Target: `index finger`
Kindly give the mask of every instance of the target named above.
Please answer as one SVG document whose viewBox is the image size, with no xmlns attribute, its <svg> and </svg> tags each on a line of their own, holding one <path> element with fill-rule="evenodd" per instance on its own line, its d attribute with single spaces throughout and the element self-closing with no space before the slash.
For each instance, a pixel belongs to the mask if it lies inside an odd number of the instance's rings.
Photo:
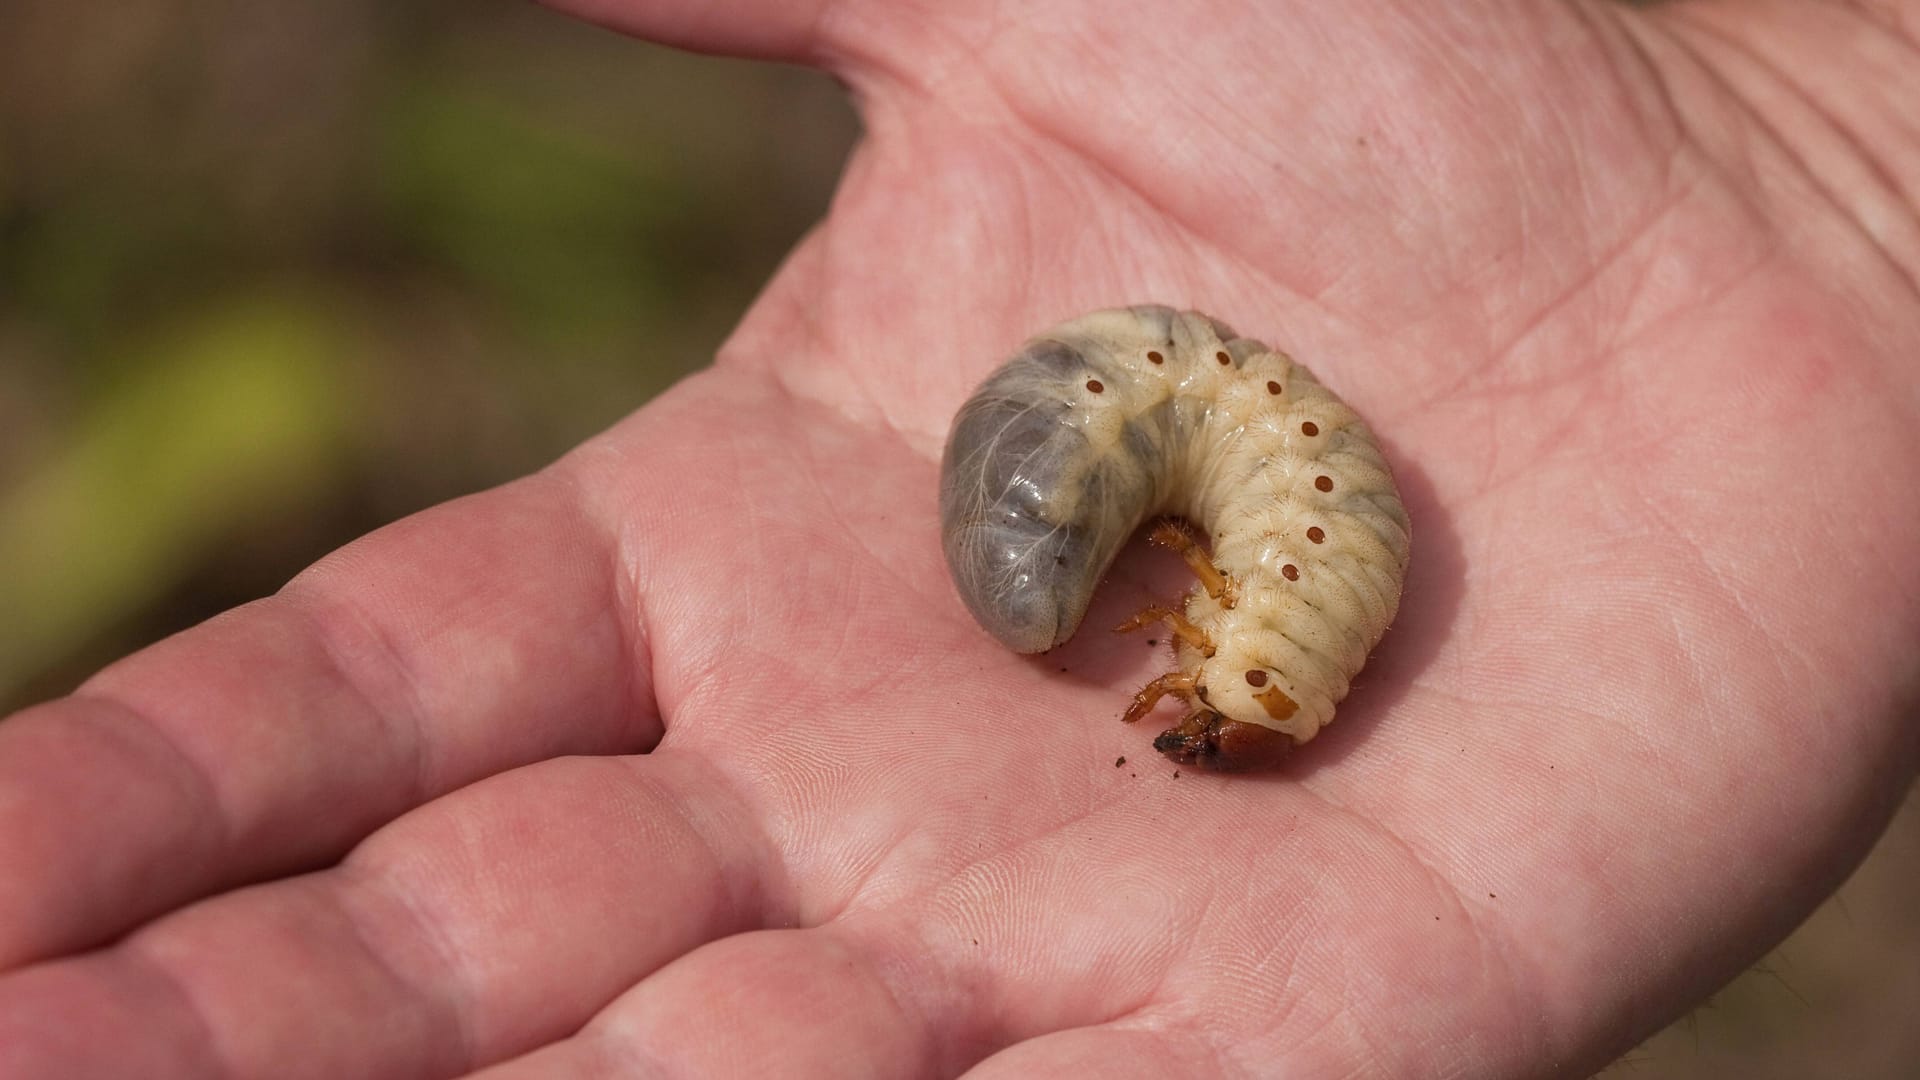
<svg viewBox="0 0 1920 1080">
<path fill-rule="evenodd" d="M 562 468 L 407 518 L 329 556 L 274 596 L 228 613 L 113 665 L 66 698 L 25 710 L 0 726 L 0 968 L 99 943 L 162 911 L 223 888 L 328 863 L 376 827 L 424 801 L 494 772 L 559 754 L 624 752 L 648 747 L 659 735 L 641 633 L 614 530 L 603 527 Z"/>
</svg>

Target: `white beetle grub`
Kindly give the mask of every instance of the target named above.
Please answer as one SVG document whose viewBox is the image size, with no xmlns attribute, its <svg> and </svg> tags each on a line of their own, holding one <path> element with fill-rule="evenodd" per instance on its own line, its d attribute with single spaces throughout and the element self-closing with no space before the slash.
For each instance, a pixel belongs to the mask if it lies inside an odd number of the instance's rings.
<svg viewBox="0 0 1920 1080">
<path fill-rule="evenodd" d="M 1095 586 L 1132 532 L 1159 516 L 1152 539 L 1182 556 L 1200 582 L 1181 610 L 1154 604 L 1117 628 L 1124 632 L 1163 622 L 1172 633 L 1177 670 L 1152 681 L 1135 696 L 1122 719 L 1135 722 L 1168 695 L 1186 702 L 1187 713 L 1153 743 L 1175 761 L 1230 771 L 1266 767 L 1321 730 L 1397 611 L 1410 553 L 1410 524 L 1377 441 L 1357 415 L 1292 358 L 1199 313 L 1145 305 L 1089 314 L 1039 335 L 999 368 L 960 410 L 947 444 L 941 486 L 943 546 L 960 595 L 981 626 L 1015 652 L 1041 653 L 1071 638 L 1085 614 Z M 1210 553 L 1183 522 L 1198 523 L 1213 539 Z"/>
</svg>

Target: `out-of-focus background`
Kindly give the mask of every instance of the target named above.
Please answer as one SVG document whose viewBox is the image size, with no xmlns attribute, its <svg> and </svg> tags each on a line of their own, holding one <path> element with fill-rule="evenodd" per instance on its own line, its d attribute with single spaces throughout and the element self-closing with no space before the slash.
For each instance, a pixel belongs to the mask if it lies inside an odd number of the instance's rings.
<svg viewBox="0 0 1920 1080">
<path fill-rule="evenodd" d="M 344 541 L 421 507 L 529 472 L 608 424 L 708 358 L 786 251 L 822 212 L 858 126 L 836 86 L 814 73 L 669 53 L 573 23 L 516 0 L 148 0 L 134 5 L 0 0 L 0 713 L 64 692 L 105 662 L 228 607 L 272 592 L 295 571 Z M 1920 1077 L 1920 812 L 1912 798 L 1866 867 L 1765 964 L 1607 1071 L 1609 1077 Z"/>
<path fill-rule="evenodd" d="M 709 357 L 786 251 L 823 210 L 858 125 L 830 79 L 792 69 L 705 60 L 645 47 L 514 0 L 151 0 L 133 4 L 0 0 L 0 707 L 57 694 L 99 664 L 169 631 L 275 589 L 296 569 L 351 537 L 418 508 L 531 471 L 631 410 Z"/>
</svg>

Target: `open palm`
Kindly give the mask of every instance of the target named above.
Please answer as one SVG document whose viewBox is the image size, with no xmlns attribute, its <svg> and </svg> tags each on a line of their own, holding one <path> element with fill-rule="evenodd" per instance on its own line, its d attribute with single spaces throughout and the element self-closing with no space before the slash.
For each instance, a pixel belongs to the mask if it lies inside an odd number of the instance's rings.
<svg viewBox="0 0 1920 1080">
<path fill-rule="evenodd" d="M 500 1075 L 860 1076 L 1522 1074 L 1593 1067 L 1718 983 L 1786 930 L 1864 850 L 1914 768 L 1911 652 L 1920 635 L 1920 572 L 1898 539 L 1920 533 L 1920 403 L 1900 362 L 1918 349 L 1909 209 L 1867 232 L 1710 70 L 1712 22 L 1538 2 L 1074 6 L 569 0 L 575 11 L 680 45 L 818 61 L 850 81 L 869 127 L 826 224 L 803 243 L 711 369 L 536 477 L 411 518 L 343 551 L 268 599 L 144 652 L 0 732 L 0 964 L 0 1074 L 442 1076 L 498 1063 Z M 1100 628 L 1184 586 L 1170 557 L 1126 554 L 1077 641 L 1040 659 L 1008 655 L 972 625 L 944 576 L 934 509 L 938 453 L 952 410 L 1025 334 L 1088 309 L 1147 300 L 1197 307 L 1291 351 L 1383 434 L 1414 522 L 1415 560 L 1400 617 L 1333 726 L 1273 776 L 1178 775 L 1118 713 L 1166 654 Z"/>
</svg>

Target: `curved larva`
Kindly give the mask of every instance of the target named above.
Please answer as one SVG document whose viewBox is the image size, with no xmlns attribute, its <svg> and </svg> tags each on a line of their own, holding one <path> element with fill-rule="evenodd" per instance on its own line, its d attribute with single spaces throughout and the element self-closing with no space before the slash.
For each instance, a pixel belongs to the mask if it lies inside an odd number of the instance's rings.
<svg viewBox="0 0 1920 1080">
<path fill-rule="evenodd" d="M 1409 556 L 1410 526 L 1387 464 L 1372 434 L 1355 413 L 1291 358 L 1202 314 L 1154 305 L 1090 313 L 1036 337 L 988 379 L 959 412 L 947 444 L 941 484 L 943 547 L 961 597 L 982 626 L 1015 652 L 1042 652 L 1070 638 L 1086 612 L 1096 584 L 1131 533 L 1150 517 L 1169 514 L 1199 523 L 1213 537 L 1212 559 L 1179 529 L 1157 531 L 1156 539 L 1182 551 L 1203 579 L 1181 613 L 1151 608 L 1122 629 L 1165 618 L 1175 630 L 1178 669 L 1143 689 L 1125 718 L 1135 719 L 1166 693 L 1187 699 L 1194 709 L 1154 745 L 1178 759 L 1233 769 L 1262 764 L 1323 728 L 1397 610 Z"/>
</svg>

